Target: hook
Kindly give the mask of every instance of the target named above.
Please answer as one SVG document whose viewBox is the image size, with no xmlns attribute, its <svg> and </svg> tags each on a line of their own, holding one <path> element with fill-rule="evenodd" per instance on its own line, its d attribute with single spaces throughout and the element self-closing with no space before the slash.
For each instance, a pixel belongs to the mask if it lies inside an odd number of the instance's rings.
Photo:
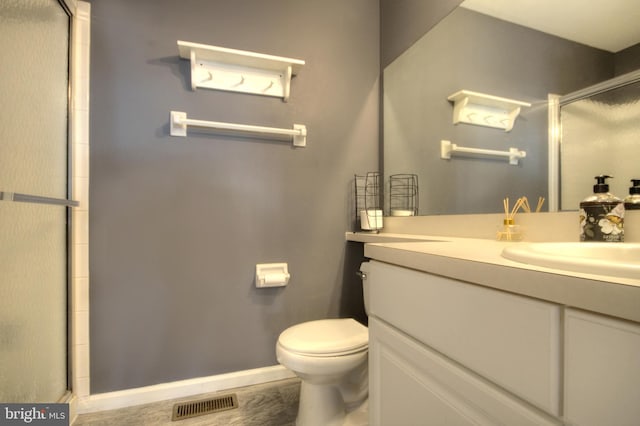
<svg viewBox="0 0 640 426">
<path fill-rule="evenodd" d="M 240 75 L 240 81 L 237 83 L 233 85 L 232 86 L 232 87 L 236 87 L 244 84 L 245 82 L 245 77 L 242 75 Z"/>
<path fill-rule="evenodd" d="M 213 78 L 213 76 L 211 72 L 207 71 L 206 72 L 208 75 L 208 77 L 203 79 L 203 80 L 200 81 L 202 82 L 211 81 Z"/>
<path fill-rule="evenodd" d="M 273 87 L 274 83 L 272 79 L 269 84 L 263 91 L 266 91 Z"/>
</svg>

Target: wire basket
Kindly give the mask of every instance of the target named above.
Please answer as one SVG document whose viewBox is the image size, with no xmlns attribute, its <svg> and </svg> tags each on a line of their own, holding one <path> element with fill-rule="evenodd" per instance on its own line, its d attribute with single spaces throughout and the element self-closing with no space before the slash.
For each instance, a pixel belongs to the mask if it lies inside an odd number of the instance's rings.
<svg viewBox="0 0 640 426">
<path fill-rule="evenodd" d="M 367 172 L 366 175 L 355 175 L 354 184 L 355 182 L 355 214 L 356 224 L 359 224 L 360 229 L 367 230 L 377 230 L 382 228 L 381 192 L 380 187 L 381 177 L 379 172 Z"/>
<path fill-rule="evenodd" d="M 414 174 L 396 174 L 389 177 L 389 207 L 391 216 L 414 216 L 418 214 L 418 176 Z"/>
</svg>

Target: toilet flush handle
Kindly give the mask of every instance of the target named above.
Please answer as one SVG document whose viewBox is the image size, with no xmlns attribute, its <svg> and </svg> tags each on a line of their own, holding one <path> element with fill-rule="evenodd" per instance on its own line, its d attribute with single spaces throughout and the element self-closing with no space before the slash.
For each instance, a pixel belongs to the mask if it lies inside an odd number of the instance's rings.
<svg viewBox="0 0 640 426">
<path fill-rule="evenodd" d="M 365 273 L 361 271 L 356 271 L 356 275 L 362 279 L 362 280 L 366 280 L 367 278 L 367 277 L 366 273 Z"/>
</svg>

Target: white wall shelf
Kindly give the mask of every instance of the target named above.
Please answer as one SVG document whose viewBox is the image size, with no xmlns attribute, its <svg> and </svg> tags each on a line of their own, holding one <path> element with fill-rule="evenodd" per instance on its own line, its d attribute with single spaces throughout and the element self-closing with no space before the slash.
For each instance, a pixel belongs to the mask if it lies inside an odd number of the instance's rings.
<svg viewBox="0 0 640 426">
<path fill-rule="evenodd" d="M 460 122 L 470 124 L 503 129 L 507 132 L 512 129 L 515 121 L 521 110 L 521 107 L 531 107 L 530 103 L 474 92 L 466 90 L 461 90 L 448 97 L 448 100 L 454 102 L 453 123 L 456 124 Z"/>
<path fill-rule="evenodd" d="M 180 58 L 190 60 L 191 67 L 191 88 L 195 91 L 198 87 L 211 89 L 280 97 L 286 102 L 290 96 L 291 77 L 297 74 L 305 62 L 302 60 L 226 48 L 183 41 L 177 41 Z"/>
</svg>

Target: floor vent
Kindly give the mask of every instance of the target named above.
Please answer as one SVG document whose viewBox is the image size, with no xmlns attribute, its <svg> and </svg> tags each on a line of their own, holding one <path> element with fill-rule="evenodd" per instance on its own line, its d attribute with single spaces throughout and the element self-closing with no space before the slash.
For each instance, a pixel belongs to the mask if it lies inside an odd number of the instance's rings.
<svg viewBox="0 0 640 426">
<path fill-rule="evenodd" d="M 233 409 L 238 407 L 237 397 L 236 394 L 229 394 L 211 398 L 184 403 L 174 404 L 173 411 L 172 421 L 180 420 L 189 418 L 218 412 Z"/>
</svg>

